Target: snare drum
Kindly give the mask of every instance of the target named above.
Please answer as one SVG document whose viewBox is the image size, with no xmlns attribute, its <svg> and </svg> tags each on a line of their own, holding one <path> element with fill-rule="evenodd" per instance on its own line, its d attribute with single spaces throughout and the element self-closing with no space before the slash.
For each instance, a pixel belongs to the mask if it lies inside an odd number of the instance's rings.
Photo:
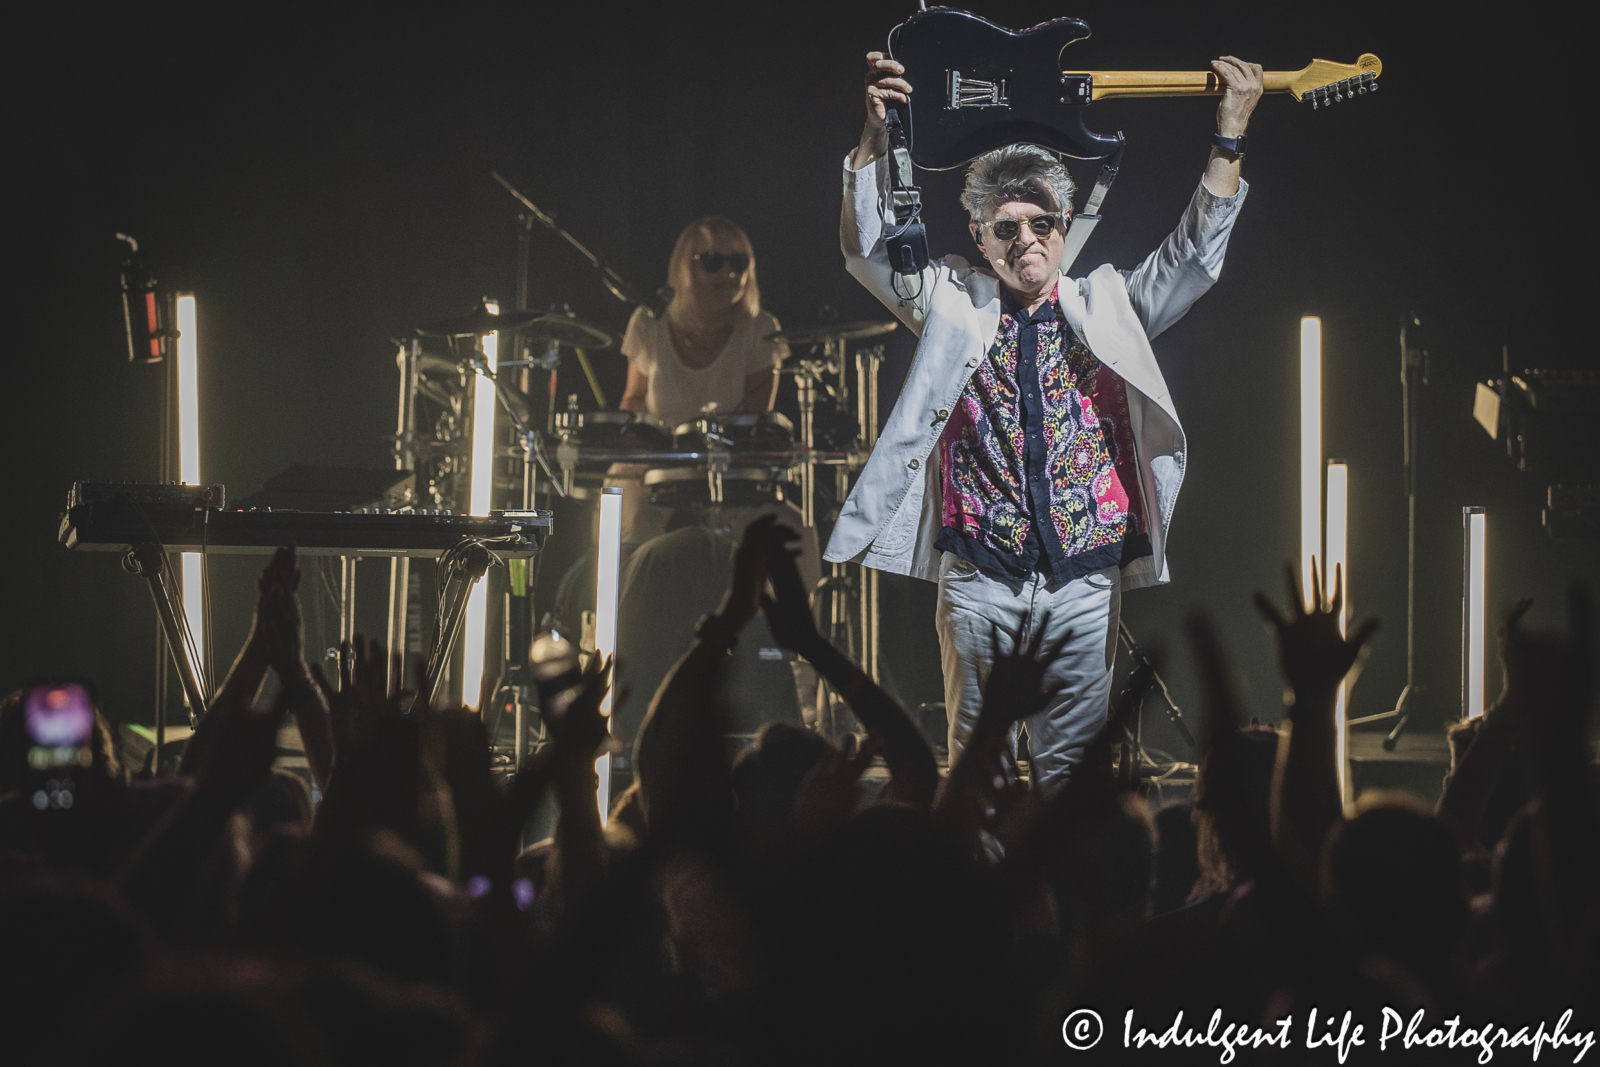
<svg viewBox="0 0 1600 1067">
<path fill-rule="evenodd" d="M 695 452 L 708 451 L 709 445 L 730 449 L 736 453 L 787 453 L 793 448 L 793 424 L 780 412 L 736 413 L 711 413 L 676 427 L 673 436 L 674 446 L 678 451 Z"/>
<path fill-rule="evenodd" d="M 714 506 L 729 508 L 757 508 L 784 502 L 786 494 L 795 489 L 787 471 L 768 467 L 734 467 L 718 472 L 698 467 L 660 468 L 646 471 L 642 478 L 651 505 L 675 510 L 681 508 L 705 509 Z"/>
</svg>

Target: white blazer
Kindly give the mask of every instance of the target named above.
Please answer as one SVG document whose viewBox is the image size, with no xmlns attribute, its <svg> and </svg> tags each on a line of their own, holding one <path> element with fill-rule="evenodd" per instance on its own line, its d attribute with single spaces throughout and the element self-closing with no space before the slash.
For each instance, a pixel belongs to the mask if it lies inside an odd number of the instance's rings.
<svg viewBox="0 0 1600 1067">
<path fill-rule="evenodd" d="M 882 235 L 889 213 L 887 157 L 857 172 L 846 158 L 840 238 L 848 269 L 921 339 L 899 398 L 866 465 L 844 505 L 824 555 L 831 562 L 856 562 L 878 569 L 937 581 L 939 552 L 932 545 L 941 527 L 941 474 L 935 446 L 974 369 L 993 343 L 1002 310 L 997 278 L 950 255 L 922 271 L 920 297 L 905 303 L 896 295 Z M 1124 589 L 1169 582 L 1166 554 L 1168 527 L 1186 464 L 1186 441 L 1149 341 L 1179 319 L 1219 276 L 1231 228 L 1248 190 L 1244 182 L 1232 197 L 1215 196 L 1201 182 L 1174 231 L 1133 271 L 1120 271 L 1104 264 L 1080 280 L 1065 279 L 1057 292 L 1060 312 L 1098 359 L 1125 379 L 1143 503 L 1153 554 L 1130 563 L 1121 572 Z M 901 292 L 917 288 L 915 279 L 899 278 Z"/>
</svg>

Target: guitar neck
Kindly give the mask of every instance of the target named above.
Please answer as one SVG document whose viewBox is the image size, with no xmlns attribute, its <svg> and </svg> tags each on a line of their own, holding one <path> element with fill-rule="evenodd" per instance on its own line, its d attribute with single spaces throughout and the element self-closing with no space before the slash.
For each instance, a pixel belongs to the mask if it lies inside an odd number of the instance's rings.
<svg viewBox="0 0 1600 1067">
<path fill-rule="evenodd" d="M 1222 85 L 1217 74 L 1211 71 L 1194 72 L 1138 71 L 1094 71 L 1090 72 L 1063 72 L 1077 76 L 1091 77 L 1091 100 L 1125 97 L 1155 98 L 1162 97 L 1221 95 Z M 1268 72 L 1263 76 L 1266 93 L 1293 93 L 1291 83 L 1299 72 Z"/>
</svg>

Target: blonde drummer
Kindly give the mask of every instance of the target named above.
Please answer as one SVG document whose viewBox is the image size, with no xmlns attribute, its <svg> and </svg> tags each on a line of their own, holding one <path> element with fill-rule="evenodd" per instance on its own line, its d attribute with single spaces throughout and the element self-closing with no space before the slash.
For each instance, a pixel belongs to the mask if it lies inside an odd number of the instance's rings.
<svg viewBox="0 0 1600 1067">
<path fill-rule="evenodd" d="M 786 344 L 766 339 L 781 328 L 775 316 L 761 309 L 755 257 L 750 239 L 738 225 L 723 216 L 706 216 L 689 223 L 679 235 L 668 265 L 668 281 L 674 296 L 660 317 L 641 306 L 631 317 L 621 349 L 629 361 L 629 374 L 620 409 L 654 417 L 668 432 L 709 412 L 771 412 L 778 388 L 778 368 L 790 353 Z M 624 487 L 623 541 L 639 544 L 665 531 L 667 513 L 649 506 L 641 467 L 619 465 L 611 469 L 608 484 Z"/>
</svg>

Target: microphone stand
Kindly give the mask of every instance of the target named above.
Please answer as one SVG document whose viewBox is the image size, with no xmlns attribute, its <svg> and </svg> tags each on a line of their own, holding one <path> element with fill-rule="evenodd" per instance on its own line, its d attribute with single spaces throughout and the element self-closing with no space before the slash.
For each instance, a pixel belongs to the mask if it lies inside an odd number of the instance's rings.
<svg viewBox="0 0 1600 1067">
<path fill-rule="evenodd" d="M 1129 690 L 1133 688 L 1133 678 L 1141 671 L 1147 672 L 1152 687 L 1159 690 L 1163 698 L 1168 719 L 1191 749 L 1198 750 L 1198 744 L 1183 717 L 1181 710 L 1173 699 L 1164 680 L 1160 676 L 1155 662 L 1137 642 L 1125 622 L 1119 619 L 1118 639 L 1131 657 L 1134 664 L 1134 671 L 1129 680 Z M 1155 762 L 1144 750 L 1142 742 L 1142 717 L 1137 733 L 1128 730 L 1126 723 L 1122 724 L 1125 733 L 1129 733 L 1145 765 L 1154 766 Z M 1142 716 L 1142 702 L 1139 711 Z"/>
<path fill-rule="evenodd" d="M 1391 718 L 1397 721 L 1381 743 L 1385 751 L 1394 751 L 1425 688 L 1416 684 L 1414 671 L 1416 550 L 1419 429 L 1418 411 L 1421 387 L 1428 384 L 1428 352 L 1416 344 L 1407 332 L 1422 325 L 1415 313 L 1407 313 L 1403 318 L 1400 334 L 1403 411 L 1404 478 L 1408 507 L 1406 662 L 1406 683 L 1392 711 L 1350 720 L 1350 726 Z"/>
</svg>

